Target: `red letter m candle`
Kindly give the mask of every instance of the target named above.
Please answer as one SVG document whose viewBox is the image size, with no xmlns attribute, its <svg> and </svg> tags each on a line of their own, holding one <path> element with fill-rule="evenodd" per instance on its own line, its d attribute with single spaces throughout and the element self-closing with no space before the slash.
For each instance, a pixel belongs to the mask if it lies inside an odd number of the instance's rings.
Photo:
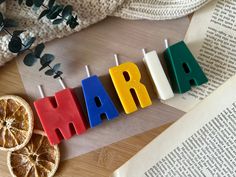
<svg viewBox="0 0 236 177">
<path fill-rule="evenodd" d="M 55 92 L 55 97 L 46 97 L 41 99 L 34 102 L 34 105 L 40 120 L 42 124 L 43 128 L 46 133 L 49 140 L 52 145 L 60 143 L 60 142 L 64 137 L 64 139 L 68 139 L 72 137 L 74 133 L 79 134 L 80 134 L 85 131 L 86 131 L 85 121 L 84 120 L 84 116 L 80 105 L 72 89 L 65 89 L 56 93 Z"/>
</svg>

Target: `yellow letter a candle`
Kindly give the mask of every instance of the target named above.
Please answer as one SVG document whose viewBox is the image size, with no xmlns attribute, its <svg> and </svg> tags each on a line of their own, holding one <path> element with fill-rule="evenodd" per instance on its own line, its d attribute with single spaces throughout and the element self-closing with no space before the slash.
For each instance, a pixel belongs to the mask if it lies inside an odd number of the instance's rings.
<svg viewBox="0 0 236 177">
<path fill-rule="evenodd" d="M 134 63 L 128 62 L 109 69 L 109 72 L 115 88 L 125 112 L 127 114 L 134 112 L 138 109 L 136 105 L 133 97 L 131 93 L 131 90 L 135 91 L 141 107 L 144 108 L 151 105 L 152 103 L 146 88 L 140 81 L 141 80 L 141 76 L 140 72 L 138 68 Z"/>
</svg>

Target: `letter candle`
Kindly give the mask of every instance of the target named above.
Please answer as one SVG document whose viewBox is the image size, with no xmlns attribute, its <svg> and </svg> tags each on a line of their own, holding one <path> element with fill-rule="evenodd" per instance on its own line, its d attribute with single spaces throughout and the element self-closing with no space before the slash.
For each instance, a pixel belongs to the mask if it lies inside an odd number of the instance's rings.
<svg viewBox="0 0 236 177">
<path fill-rule="evenodd" d="M 201 68 L 194 57 L 191 52 L 188 48 L 184 41 L 181 41 L 171 46 L 168 46 L 168 42 L 169 41 L 165 40 L 166 49 L 164 53 L 164 57 L 167 65 L 169 74 L 171 79 L 172 89 L 177 93 L 184 93 L 190 90 L 192 85 L 193 86 L 198 86 L 203 84 L 207 82 L 208 80 Z"/>
<path fill-rule="evenodd" d="M 75 133 L 80 134 L 86 131 L 85 118 L 80 105 L 76 96 L 73 90 L 66 87 L 63 81 L 60 79 L 59 81 L 63 89 L 62 91 L 56 92 L 54 97 L 45 97 L 45 95 L 41 85 L 38 86 L 41 97 L 41 99 L 35 101 L 34 104 L 36 111 L 41 122 L 43 128 L 46 133 L 50 143 L 53 145 L 60 143 L 63 138 L 68 139 L 72 137 Z"/>
<path fill-rule="evenodd" d="M 136 111 L 137 107 L 132 94 L 131 92 L 132 90 L 136 94 L 141 107 L 144 108 L 151 105 L 152 103 L 149 95 L 145 86 L 140 82 L 141 78 L 141 75 L 138 68 L 135 64 L 131 62 L 127 62 L 122 64 L 119 64 L 118 58 L 116 54 L 113 56 L 115 56 L 116 66 L 109 69 L 109 72 L 115 88 L 122 105 L 126 114 L 128 114 Z"/>
<path fill-rule="evenodd" d="M 91 76 L 90 71 L 88 65 L 85 66 L 86 69 L 87 75 L 88 76 L 86 79 L 82 80 L 82 88 L 86 105 L 87 109 L 90 126 L 92 128 L 102 123 L 102 116 L 105 115 L 108 120 L 111 120 L 117 117 L 118 117 L 119 113 L 116 108 L 110 97 L 106 91 L 98 77 L 95 75 Z"/>
<path fill-rule="evenodd" d="M 191 89 L 191 85 L 200 85 L 207 82 L 207 79 L 197 62 L 183 41 L 177 43 L 169 47 L 167 39 L 165 39 L 165 44 L 166 48 L 164 55 L 170 77 L 172 88 L 171 88 L 156 51 L 147 52 L 143 48 L 144 61 L 152 79 L 155 89 L 158 94 L 160 99 L 165 100 L 174 96 L 172 89 L 178 93 L 183 93 Z M 42 99 L 35 100 L 34 104 L 36 111 L 49 140 L 52 145 L 58 144 L 63 139 L 69 139 L 75 134 L 80 134 L 86 131 L 87 127 L 86 121 L 79 102 L 73 90 L 66 87 L 62 79 L 58 79 L 63 89 L 63 90 L 56 92 L 54 96 L 46 97 L 43 88 L 39 84 L 38 88 Z M 141 107 L 144 108 L 150 106 L 152 102 L 145 86 L 145 85 L 140 82 L 141 78 L 141 74 L 136 64 L 129 62 L 120 64 L 117 55 L 115 54 L 115 58 L 116 66 L 109 69 L 110 76 L 119 98 L 126 114 L 129 114 L 138 110 L 133 97 L 135 94 Z M 96 75 L 91 76 L 89 68 L 86 64 L 87 78 L 82 80 L 82 88 L 88 114 L 89 123 L 92 128 L 102 123 L 102 117 L 104 116 L 109 120 L 116 118 L 119 114 L 114 104 L 99 79 Z"/>
<path fill-rule="evenodd" d="M 154 86 L 155 91 L 161 100 L 166 100 L 171 98 L 174 97 L 174 94 L 162 66 L 156 51 L 153 51 L 146 53 L 145 49 L 142 49 L 143 55 L 144 55 L 144 59 L 143 60 L 150 75 Z"/>
</svg>

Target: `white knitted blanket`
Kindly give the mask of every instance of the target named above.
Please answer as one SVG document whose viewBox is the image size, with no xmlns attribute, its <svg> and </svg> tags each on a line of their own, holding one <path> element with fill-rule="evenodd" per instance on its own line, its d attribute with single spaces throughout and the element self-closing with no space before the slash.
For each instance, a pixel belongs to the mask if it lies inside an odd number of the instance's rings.
<svg viewBox="0 0 236 177">
<path fill-rule="evenodd" d="M 56 38 L 60 38 L 87 27 L 90 25 L 102 20 L 108 16 L 115 16 L 127 19 L 138 19 L 161 20 L 178 18 L 186 15 L 193 12 L 201 7 L 207 3 L 212 0 L 57 0 L 58 3 L 66 4 L 70 4 L 74 7 L 74 11 L 78 16 L 79 26 L 72 30 L 64 24 L 54 25 L 45 18 L 38 21 L 37 18 L 43 9 L 40 9 L 37 13 L 28 7 L 24 3 L 20 6 L 18 5 L 16 0 L 6 0 L 6 2 L 1 5 L 0 10 L 7 18 L 11 18 L 16 20 L 19 25 L 16 29 L 22 29 L 27 30 L 22 36 L 23 39 L 27 36 L 34 36 L 38 38 L 34 44 L 35 45 L 41 42 L 46 42 Z M 2 65 L 13 58 L 15 55 L 8 50 L 8 45 L 10 36 L 4 33 L 2 33 L 0 37 L 0 65 Z"/>
</svg>

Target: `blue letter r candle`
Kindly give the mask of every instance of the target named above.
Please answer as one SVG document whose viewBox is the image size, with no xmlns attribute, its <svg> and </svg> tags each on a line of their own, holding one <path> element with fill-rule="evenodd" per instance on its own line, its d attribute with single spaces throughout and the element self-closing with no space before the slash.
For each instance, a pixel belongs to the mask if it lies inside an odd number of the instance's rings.
<svg viewBox="0 0 236 177">
<path fill-rule="evenodd" d="M 92 128 L 102 123 L 101 114 L 105 114 L 107 119 L 109 120 L 113 119 L 119 115 L 119 113 L 114 105 L 114 104 L 106 91 L 98 77 L 95 75 L 82 80 L 82 88 L 86 104 L 89 120 L 91 128 Z"/>
</svg>

